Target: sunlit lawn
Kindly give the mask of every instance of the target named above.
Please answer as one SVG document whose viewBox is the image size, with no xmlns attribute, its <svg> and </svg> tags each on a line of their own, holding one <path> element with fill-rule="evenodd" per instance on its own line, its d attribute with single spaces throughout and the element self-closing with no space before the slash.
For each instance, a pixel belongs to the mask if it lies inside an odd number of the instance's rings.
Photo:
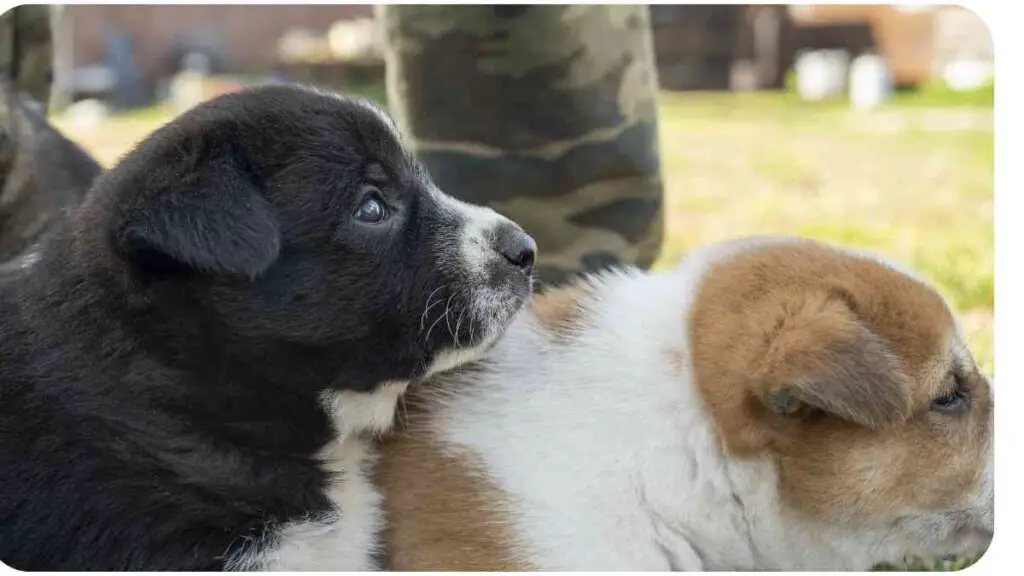
<svg viewBox="0 0 1024 576">
<path fill-rule="evenodd" d="M 776 233 L 804 235 L 879 251 L 912 265 L 939 285 L 961 314 L 970 343 L 988 370 L 992 370 L 993 278 L 993 152 L 991 91 L 961 97 L 931 90 L 919 94 L 899 95 L 894 104 L 869 114 L 854 114 L 840 104 L 803 105 L 788 94 L 662 94 L 660 110 L 660 130 L 666 198 L 666 234 L 660 266 L 675 262 L 698 244 L 745 234 Z M 80 129 L 57 117 L 58 126 L 108 165 L 170 116 L 157 108 L 109 118 L 98 128 Z M 922 567 L 955 569 L 961 561 L 935 561 Z M 379 97 L 381 90 L 372 87 L 366 92 Z"/>
</svg>

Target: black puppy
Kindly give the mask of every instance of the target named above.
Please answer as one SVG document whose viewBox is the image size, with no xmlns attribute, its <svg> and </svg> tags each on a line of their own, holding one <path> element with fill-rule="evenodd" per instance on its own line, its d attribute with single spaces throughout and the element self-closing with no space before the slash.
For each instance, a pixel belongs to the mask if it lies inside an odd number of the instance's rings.
<svg viewBox="0 0 1024 576">
<path fill-rule="evenodd" d="M 389 426 L 396 400 L 408 383 L 479 357 L 500 335 L 530 295 L 534 244 L 516 225 L 489 210 L 458 202 L 439 191 L 402 145 L 392 120 L 370 103 L 288 86 L 271 86 L 222 97 L 197 107 L 155 132 L 96 182 L 94 189 L 42 250 L 39 261 L 0 279 L 0 560 L 16 568 L 58 570 L 373 569 L 380 499 L 366 477 L 373 453 L 361 434 Z"/>
</svg>

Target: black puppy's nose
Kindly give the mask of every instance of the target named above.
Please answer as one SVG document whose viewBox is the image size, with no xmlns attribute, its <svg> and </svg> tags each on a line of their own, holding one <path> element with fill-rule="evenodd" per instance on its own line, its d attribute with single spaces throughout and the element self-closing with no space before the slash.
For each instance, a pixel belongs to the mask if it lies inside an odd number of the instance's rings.
<svg viewBox="0 0 1024 576">
<path fill-rule="evenodd" d="M 534 239 L 515 226 L 509 225 L 502 228 L 498 235 L 497 242 L 497 249 L 509 263 L 521 269 L 528 274 L 532 271 L 535 261 L 537 248 Z"/>
</svg>

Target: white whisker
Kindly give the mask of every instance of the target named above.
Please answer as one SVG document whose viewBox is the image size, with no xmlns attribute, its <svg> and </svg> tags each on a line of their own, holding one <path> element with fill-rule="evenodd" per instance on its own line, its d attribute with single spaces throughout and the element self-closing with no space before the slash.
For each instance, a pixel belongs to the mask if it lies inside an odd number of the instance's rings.
<svg viewBox="0 0 1024 576">
<path fill-rule="evenodd" d="M 451 301 L 454 297 L 455 293 L 451 294 L 446 302 L 446 306 L 444 316 L 448 330 L 450 335 L 454 338 L 454 336 L 450 322 L 450 317 L 449 315 L 450 311 Z"/>
<path fill-rule="evenodd" d="M 433 304 L 431 304 L 431 300 L 436 293 L 446 286 L 442 285 L 433 290 L 428 297 L 420 322 L 420 333 L 422 333 L 425 326 L 426 317 L 429 311 L 433 306 Z M 440 301 L 438 299 L 438 304 Z"/>
<path fill-rule="evenodd" d="M 441 320 L 446 318 L 447 310 L 446 310 L 444 315 L 440 315 L 433 323 L 427 331 L 424 341 L 427 344 L 429 344 L 429 339 L 433 329 Z"/>
<path fill-rule="evenodd" d="M 454 339 L 456 347 L 460 347 L 459 334 L 462 320 L 465 314 L 467 307 L 463 306 L 461 311 L 459 314 L 456 324 Z"/>
</svg>

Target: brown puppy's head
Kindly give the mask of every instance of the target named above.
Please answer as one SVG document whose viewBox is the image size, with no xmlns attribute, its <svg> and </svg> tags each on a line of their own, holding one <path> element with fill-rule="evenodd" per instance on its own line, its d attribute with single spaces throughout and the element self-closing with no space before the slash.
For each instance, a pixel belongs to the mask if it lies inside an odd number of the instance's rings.
<svg viewBox="0 0 1024 576">
<path fill-rule="evenodd" d="M 885 535 L 883 547 L 890 554 L 950 554 L 984 550 L 991 538 L 993 525 L 992 468 L 992 400 L 989 380 L 979 369 L 962 340 L 955 319 L 939 294 L 921 281 L 871 257 L 852 254 L 809 242 L 790 242 L 762 246 L 727 257 L 710 267 L 697 295 L 690 320 L 694 375 L 728 452 L 735 458 L 769 458 L 777 465 L 781 510 L 821 528 L 824 533 L 840 534 L 868 530 Z"/>
</svg>

